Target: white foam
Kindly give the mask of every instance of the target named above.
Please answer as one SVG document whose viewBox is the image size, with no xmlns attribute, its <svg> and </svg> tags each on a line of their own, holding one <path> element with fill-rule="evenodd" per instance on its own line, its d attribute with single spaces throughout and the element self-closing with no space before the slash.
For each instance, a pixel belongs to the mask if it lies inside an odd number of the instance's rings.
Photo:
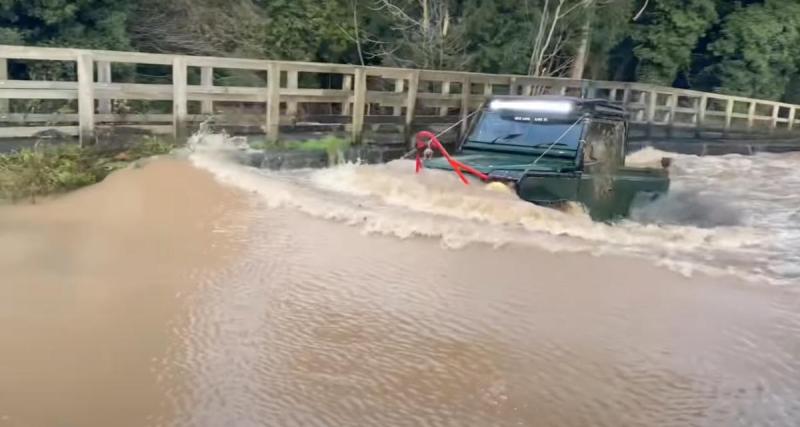
<svg viewBox="0 0 800 427">
<path fill-rule="evenodd" d="M 564 212 L 534 205 L 520 200 L 512 193 L 488 190 L 482 185 L 463 186 L 451 173 L 429 170 L 415 176 L 411 161 L 397 161 L 381 165 L 346 164 L 327 169 L 280 172 L 273 172 L 241 166 L 231 159 L 230 151 L 242 149 L 219 135 L 196 135 L 193 140 L 194 152 L 190 158 L 196 165 L 211 171 L 222 181 L 259 195 L 268 207 L 282 207 L 296 209 L 313 216 L 359 226 L 367 233 L 378 233 L 404 238 L 415 236 L 439 238 L 445 246 L 456 248 L 472 243 L 483 243 L 498 246 L 510 243 L 528 245 L 551 251 L 582 251 L 598 254 L 620 254 L 648 258 L 688 276 L 695 271 L 724 274 L 733 273 L 751 280 L 777 282 L 793 280 L 794 270 L 785 266 L 793 252 L 797 254 L 797 229 L 788 230 L 786 239 L 775 243 L 775 231 L 786 225 L 786 218 L 777 223 L 752 218 L 747 211 L 740 223 L 701 227 L 670 219 L 667 208 L 650 215 L 645 223 L 629 220 L 612 225 L 594 222 L 579 208 Z M 736 176 L 739 172 L 758 175 L 763 167 L 759 162 L 774 162 L 778 157 L 742 157 L 702 158 L 648 150 L 629 156 L 630 163 L 645 162 L 666 156 L 675 158 L 673 185 L 674 192 L 697 191 L 724 192 L 726 176 Z M 761 188 L 751 184 L 748 189 L 734 188 L 720 196 L 738 198 L 730 205 L 736 210 L 742 206 L 762 213 L 766 202 L 745 200 L 746 195 Z M 790 198 L 791 194 L 772 194 L 768 197 L 760 194 L 761 199 Z M 781 267 L 769 268 L 772 261 L 782 261 Z M 774 217 L 791 215 L 780 209 Z M 658 212 L 668 216 L 659 219 Z"/>
</svg>

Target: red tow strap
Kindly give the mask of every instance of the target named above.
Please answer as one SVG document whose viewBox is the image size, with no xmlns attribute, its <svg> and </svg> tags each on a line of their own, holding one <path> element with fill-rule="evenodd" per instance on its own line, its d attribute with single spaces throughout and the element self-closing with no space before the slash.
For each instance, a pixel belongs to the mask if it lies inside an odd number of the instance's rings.
<svg viewBox="0 0 800 427">
<path fill-rule="evenodd" d="M 462 170 L 475 176 L 484 181 L 488 181 L 489 177 L 485 174 L 464 163 L 452 158 L 434 134 L 428 131 L 422 131 L 416 134 L 416 173 L 419 173 L 423 166 L 422 159 L 432 155 L 434 149 L 438 150 L 443 157 L 447 160 L 460 179 L 466 185 L 470 184 L 468 180 L 464 175 Z"/>
</svg>

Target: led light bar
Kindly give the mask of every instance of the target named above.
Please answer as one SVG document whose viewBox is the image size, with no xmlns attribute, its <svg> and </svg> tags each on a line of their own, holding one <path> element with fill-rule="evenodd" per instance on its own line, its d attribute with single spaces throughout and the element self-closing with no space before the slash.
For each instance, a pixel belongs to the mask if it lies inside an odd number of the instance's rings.
<svg viewBox="0 0 800 427">
<path fill-rule="evenodd" d="M 562 101 L 525 100 L 495 100 L 490 103 L 489 109 L 494 110 L 500 110 L 504 109 L 509 110 L 532 111 L 542 112 L 563 113 L 568 113 L 572 111 L 573 103 Z"/>
</svg>

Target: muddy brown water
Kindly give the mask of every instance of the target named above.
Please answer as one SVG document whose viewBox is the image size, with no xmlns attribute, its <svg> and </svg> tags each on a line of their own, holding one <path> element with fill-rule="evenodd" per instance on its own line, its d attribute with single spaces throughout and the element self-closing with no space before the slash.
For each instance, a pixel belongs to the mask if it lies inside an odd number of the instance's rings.
<svg viewBox="0 0 800 427">
<path fill-rule="evenodd" d="M 216 184 L 208 174 L 179 161 L 159 161 L 140 169 L 125 171 L 96 186 L 37 206 L 0 207 L 0 426 L 284 426 L 305 425 L 332 426 L 514 426 L 797 426 L 800 422 L 800 300 L 792 288 L 740 283 L 735 277 L 684 277 L 648 263 L 623 257 L 556 254 L 511 245 L 500 249 L 479 245 L 447 250 L 436 240 L 365 235 L 357 228 L 313 218 L 289 209 L 269 209 L 247 195 Z"/>
</svg>

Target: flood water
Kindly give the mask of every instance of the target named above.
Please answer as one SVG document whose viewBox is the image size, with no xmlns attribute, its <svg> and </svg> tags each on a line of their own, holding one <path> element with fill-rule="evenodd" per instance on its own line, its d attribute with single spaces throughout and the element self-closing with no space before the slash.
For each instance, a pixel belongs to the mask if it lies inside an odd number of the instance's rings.
<svg viewBox="0 0 800 427">
<path fill-rule="evenodd" d="M 800 419 L 800 299 L 797 286 L 797 200 L 791 189 L 799 179 L 788 156 L 676 158 L 674 194 L 659 206 L 640 206 L 632 220 L 612 226 L 593 223 L 578 209 L 564 213 L 517 202 L 511 195 L 461 186 L 446 173 L 414 177 L 405 162 L 381 166 L 346 165 L 322 171 L 266 172 L 235 165 L 221 141 L 204 141 L 187 161 L 160 162 L 110 177 L 109 182 L 40 206 L 0 208 L 0 265 L 12 280 L 0 284 L 0 426 L 102 425 L 219 426 L 517 426 L 797 426 Z M 631 161 L 644 161 L 660 153 L 646 152 Z"/>
</svg>

